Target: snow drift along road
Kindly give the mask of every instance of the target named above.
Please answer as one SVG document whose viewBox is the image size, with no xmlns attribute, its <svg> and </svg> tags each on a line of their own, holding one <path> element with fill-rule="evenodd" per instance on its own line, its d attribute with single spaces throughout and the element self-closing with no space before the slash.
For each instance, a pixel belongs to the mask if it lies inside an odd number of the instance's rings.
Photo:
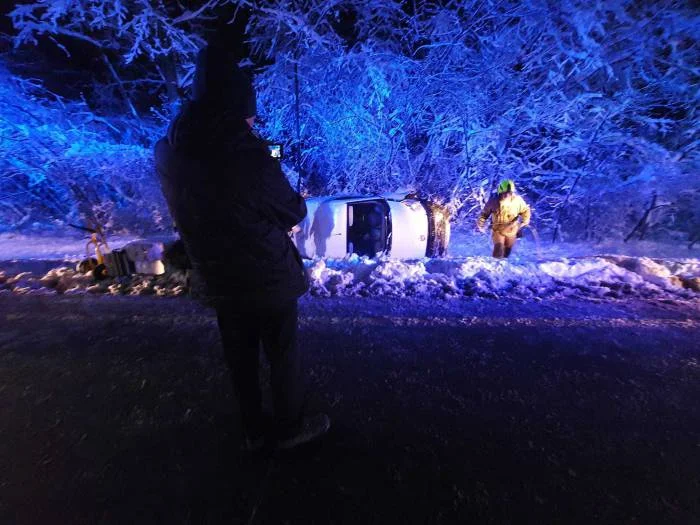
<svg viewBox="0 0 700 525">
<path fill-rule="evenodd" d="M 404 261 L 387 259 L 378 261 L 354 256 L 344 259 L 318 259 L 305 262 L 310 278 L 312 296 L 373 296 L 449 298 L 472 297 L 498 298 L 503 297 L 526 299 L 562 297 L 613 298 L 637 297 L 688 303 L 700 307 L 700 259 L 663 259 L 614 255 L 567 258 L 563 257 L 542 261 L 507 261 L 478 256 Z M 68 266 L 60 266 L 40 276 L 30 272 L 14 273 L 0 269 L 0 294 L 78 294 L 82 293 L 175 296 L 187 293 L 187 280 L 184 274 L 177 272 L 158 277 L 138 276 L 110 279 L 96 284 L 89 275 L 80 275 Z"/>
</svg>

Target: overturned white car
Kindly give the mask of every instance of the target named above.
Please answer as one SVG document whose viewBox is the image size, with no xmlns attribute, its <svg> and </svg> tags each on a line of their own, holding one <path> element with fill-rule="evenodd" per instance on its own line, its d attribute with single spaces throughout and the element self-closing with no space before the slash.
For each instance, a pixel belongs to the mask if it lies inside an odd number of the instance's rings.
<svg viewBox="0 0 700 525">
<path fill-rule="evenodd" d="M 394 194 L 379 196 L 337 196 L 308 198 L 306 202 L 308 211 L 305 219 L 292 230 L 291 235 L 302 256 L 306 258 L 322 257 L 341 258 L 351 254 L 371 257 L 386 256 L 403 259 L 446 256 L 450 235 L 449 214 L 443 206 L 425 199 L 416 198 L 410 194 Z M 165 242 L 140 240 L 131 242 L 118 249 L 110 250 L 103 238 L 97 258 L 90 257 L 78 265 L 81 272 L 92 270 L 96 279 L 136 274 L 157 275 L 176 269 L 184 270 L 191 267 L 181 240 L 176 239 Z"/>
<path fill-rule="evenodd" d="M 306 202 L 308 211 L 307 217 L 293 230 L 293 239 L 302 256 L 306 258 L 323 257 L 341 258 L 354 253 L 360 256 L 374 257 L 384 255 L 395 258 L 405 259 L 442 256 L 446 254 L 450 235 L 449 215 L 444 206 L 407 194 L 393 194 L 378 196 L 336 196 L 308 198 Z"/>
</svg>

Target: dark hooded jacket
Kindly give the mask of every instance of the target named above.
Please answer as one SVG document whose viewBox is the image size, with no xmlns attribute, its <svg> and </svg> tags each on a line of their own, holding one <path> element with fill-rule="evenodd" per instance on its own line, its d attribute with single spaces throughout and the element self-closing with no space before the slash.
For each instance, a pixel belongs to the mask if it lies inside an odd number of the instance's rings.
<svg viewBox="0 0 700 525">
<path fill-rule="evenodd" d="M 303 198 L 292 189 L 277 160 L 271 158 L 266 142 L 253 134 L 238 110 L 218 103 L 216 98 L 198 97 L 195 101 L 187 103 L 171 124 L 167 136 L 158 142 L 155 149 L 156 165 L 163 193 L 195 271 L 202 279 L 206 295 L 212 300 L 233 300 L 245 307 L 269 307 L 300 297 L 309 287 L 300 256 L 287 232 L 306 216 L 306 206 Z"/>
</svg>

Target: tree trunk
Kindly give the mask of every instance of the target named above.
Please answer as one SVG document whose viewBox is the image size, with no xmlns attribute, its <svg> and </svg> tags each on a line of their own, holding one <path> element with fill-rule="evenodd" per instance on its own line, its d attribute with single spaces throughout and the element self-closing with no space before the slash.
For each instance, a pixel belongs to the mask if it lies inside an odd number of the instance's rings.
<svg viewBox="0 0 700 525">
<path fill-rule="evenodd" d="M 628 242 L 632 237 L 635 233 L 639 232 L 639 240 L 643 240 L 644 237 L 648 228 L 648 220 L 650 215 L 653 210 L 658 208 L 662 206 L 656 206 L 657 195 L 654 191 L 651 202 L 649 206 L 645 211 L 641 218 L 629 234 L 625 237 L 624 242 Z"/>
<path fill-rule="evenodd" d="M 584 229 L 584 239 L 587 241 L 591 240 L 592 236 L 591 227 L 591 202 L 590 198 L 587 199 L 586 210 Z"/>
<path fill-rule="evenodd" d="M 125 88 L 121 79 L 113 66 L 107 56 L 103 53 L 102 55 L 103 61 L 109 70 L 117 85 L 119 91 L 127 105 L 130 111 L 135 118 L 140 121 L 140 117 L 134 105 Z"/>
<path fill-rule="evenodd" d="M 296 145 L 295 160 L 298 180 L 297 181 L 297 192 L 301 194 L 301 189 L 303 176 L 302 169 L 302 160 L 301 158 L 302 150 L 300 124 L 300 103 L 299 80 L 298 66 L 299 58 L 298 52 L 294 62 L 294 85 L 295 107 L 295 121 Z"/>
<path fill-rule="evenodd" d="M 169 56 L 158 58 L 160 74 L 164 81 L 169 106 L 174 106 L 179 101 L 180 97 L 176 67 L 173 58 Z"/>
</svg>

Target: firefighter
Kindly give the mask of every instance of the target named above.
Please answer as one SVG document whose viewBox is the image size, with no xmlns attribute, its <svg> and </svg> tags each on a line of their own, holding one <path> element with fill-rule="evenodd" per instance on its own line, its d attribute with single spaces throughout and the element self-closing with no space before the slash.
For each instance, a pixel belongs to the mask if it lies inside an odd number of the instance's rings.
<svg viewBox="0 0 700 525">
<path fill-rule="evenodd" d="M 493 258 L 507 258 L 511 253 L 517 238 L 521 237 L 521 229 L 529 225 L 531 212 L 524 199 L 515 193 L 515 185 L 512 179 L 505 179 L 498 186 L 497 195 L 491 197 L 480 214 L 477 225 L 480 231 L 484 232 L 487 219 L 492 215 Z"/>
</svg>

